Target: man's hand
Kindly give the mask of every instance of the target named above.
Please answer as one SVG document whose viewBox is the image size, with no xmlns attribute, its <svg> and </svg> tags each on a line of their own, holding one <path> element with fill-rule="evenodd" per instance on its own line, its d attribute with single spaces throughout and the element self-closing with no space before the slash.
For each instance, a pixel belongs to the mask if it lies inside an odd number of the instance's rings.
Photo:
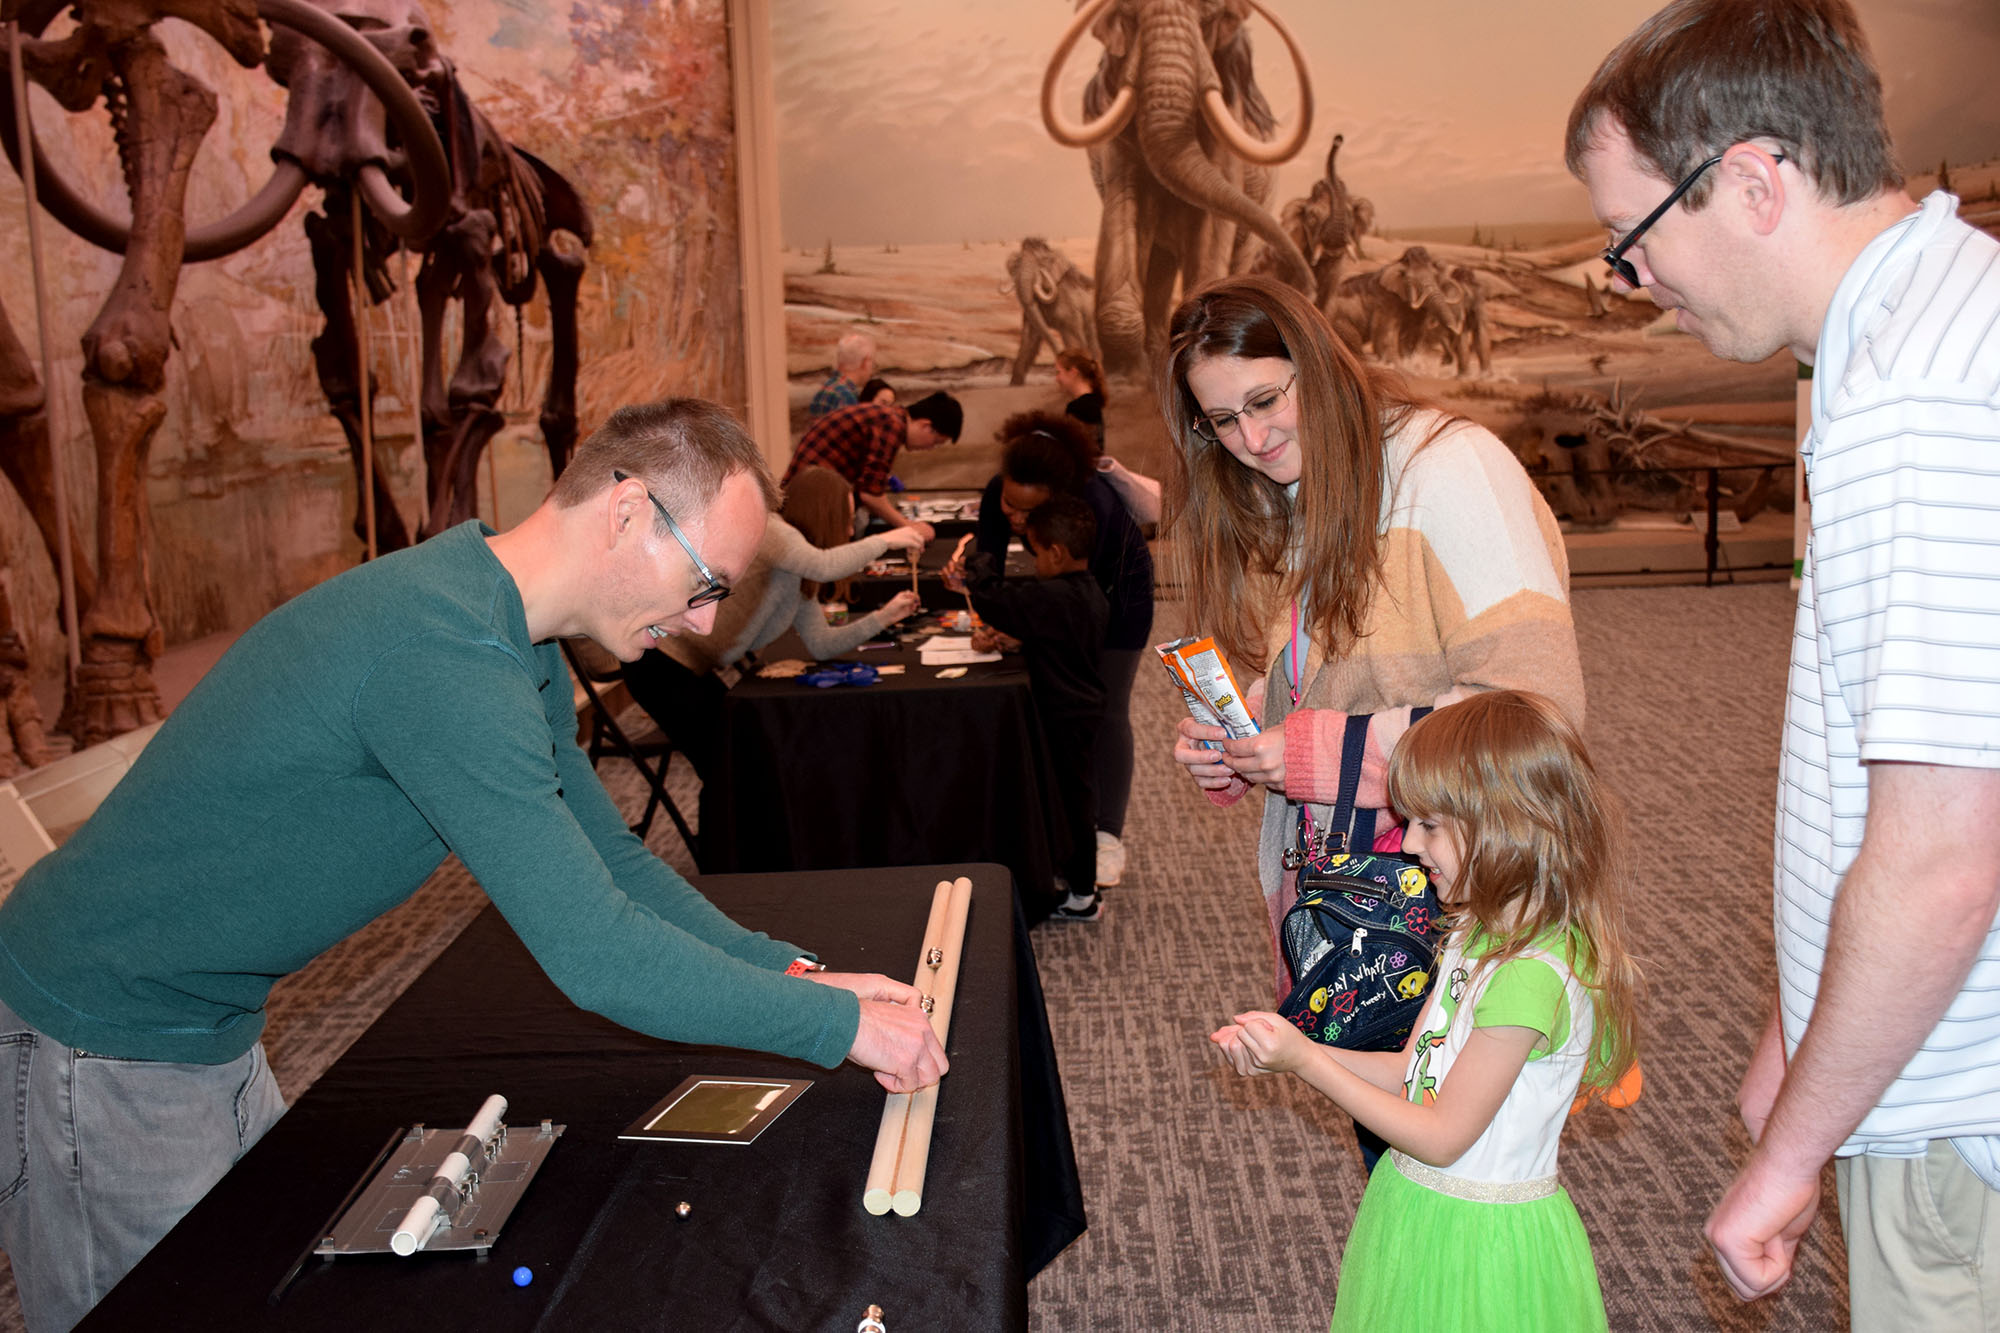
<svg viewBox="0 0 2000 1333">
<path fill-rule="evenodd" d="M 880 974 L 806 973 L 811 980 L 851 991 L 860 999 L 860 1023 L 847 1059 L 873 1071 L 878 1082 L 891 1093 L 909 1093 L 937 1082 L 948 1069 L 948 1060 L 926 1016 L 917 1006 L 919 991 Z"/>
<path fill-rule="evenodd" d="M 1817 1168 L 1806 1180 L 1776 1178 L 1755 1153 L 1733 1182 L 1703 1228 L 1724 1275 L 1740 1300 L 1754 1300 L 1778 1290 L 1790 1280 L 1797 1246 L 1817 1214 L 1821 1194 Z"/>
</svg>

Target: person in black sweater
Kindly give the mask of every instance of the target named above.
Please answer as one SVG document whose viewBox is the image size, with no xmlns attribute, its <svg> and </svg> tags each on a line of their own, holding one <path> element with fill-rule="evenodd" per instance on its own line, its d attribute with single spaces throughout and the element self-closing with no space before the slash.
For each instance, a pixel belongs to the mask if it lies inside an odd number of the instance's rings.
<svg viewBox="0 0 2000 1333">
<path fill-rule="evenodd" d="M 1054 918 L 1096 921 L 1102 912 L 1095 881 L 1097 808 L 1094 760 L 1096 738 L 1104 717 L 1107 694 L 1100 667 L 1110 606 L 1085 557 L 1097 540 L 1096 521 L 1090 507 L 1074 495 L 1060 495 L 1043 502 L 1025 517 L 1025 536 L 1035 558 L 1036 579 L 1005 580 L 994 558 L 976 550 L 968 560 L 956 555 L 944 571 L 947 587 L 968 593 L 974 609 L 990 626 L 1020 641 L 1067 825 L 1069 847 L 1060 860 Z"/>
<path fill-rule="evenodd" d="M 1139 664 L 1150 645 L 1153 615 L 1154 575 L 1152 556 L 1142 533 L 1116 491 L 1095 468 L 1096 451 L 1082 423 L 1056 412 L 1027 412 L 1010 417 L 1001 425 L 1002 467 L 983 492 L 976 530 L 976 548 L 1002 565 L 1010 538 L 1023 530 L 1028 512 L 1055 495 L 1068 494 L 1084 499 L 1096 519 L 1096 539 L 1088 554 L 1089 568 L 1108 597 L 1110 613 L 1099 669 L 1109 695 L 1095 761 L 1098 803 L 1096 884 L 1106 888 L 1121 882 L 1124 861 L 1123 830 L 1135 766 L 1130 701 Z"/>
<path fill-rule="evenodd" d="M 1098 452 L 1103 452 L 1105 433 L 1103 413 L 1106 389 L 1104 375 L 1096 360 L 1086 353 L 1075 349 L 1063 349 L 1055 358 L 1055 380 L 1060 389 L 1070 397 L 1064 412 L 1086 425 L 1092 433 Z"/>
</svg>

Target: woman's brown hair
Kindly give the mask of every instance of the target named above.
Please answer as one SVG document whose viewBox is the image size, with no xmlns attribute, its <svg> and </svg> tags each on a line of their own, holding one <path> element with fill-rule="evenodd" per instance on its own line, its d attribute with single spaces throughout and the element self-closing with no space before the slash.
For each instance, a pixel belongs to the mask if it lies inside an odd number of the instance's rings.
<svg viewBox="0 0 2000 1333">
<path fill-rule="evenodd" d="M 1459 838 L 1460 865 L 1449 922 L 1456 934 L 1478 930 L 1490 944 L 1478 967 L 1493 968 L 1537 945 L 1560 953 L 1571 939 L 1572 971 L 1591 994 L 1598 1024 L 1584 1086 L 1597 1090 L 1613 1086 L 1636 1058 L 1640 971 L 1631 955 L 1624 903 L 1628 878 L 1622 810 L 1594 768 L 1579 734 L 1553 702 L 1535 693 L 1508 690 L 1478 693 L 1423 718 L 1402 737 L 1389 760 L 1388 791 L 1395 809 L 1410 820 L 1447 820 Z"/>
<path fill-rule="evenodd" d="M 1104 397 L 1107 391 L 1105 376 L 1099 362 L 1088 353 L 1072 348 L 1065 348 L 1055 355 L 1055 364 L 1059 367 L 1080 375 L 1087 381 L 1091 392 L 1100 398 Z"/>
<path fill-rule="evenodd" d="M 1174 313 L 1159 397 L 1176 453 L 1163 487 L 1163 529 L 1173 535 L 1171 561 L 1192 605 L 1192 626 L 1213 635 L 1229 659 L 1262 673 L 1268 666 L 1268 634 L 1285 603 L 1296 597 L 1312 638 L 1327 657 L 1343 656 L 1362 633 L 1379 571 L 1384 437 L 1401 429 L 1418 406 L 1398 374 L 1363 362 L 1337 337 L 1320 311 L 1292 287 L 1262 277 L 1237 277 L 1210 284 L 1189 297 Z M 1205 414 L 1187 386 L 1187 374 L 1197 363 L 1214 358 L 1288 359 L 1298 372 L 1289 394 L 1297 412 L 1301 471 L 1296 498 L 1288 502 L 1284 486 L 1239 463 L 1223 446 L 1196 433 L 1194 422 Z"/>
<path fill-rule="evenodd" d="M 808 466 L 800 470 L 785 487 L 780 513 L 784 520 L 796 528 L 816 547 L 827 549 L 847 543 L 852 537 L 853 511 L 851 502 L 852 486 L 839 474 L 822 466 Z M 802 582 L 802 591 L 808 600 L 817 598 L 820 587 L 817 583 Z"/>
</svg>

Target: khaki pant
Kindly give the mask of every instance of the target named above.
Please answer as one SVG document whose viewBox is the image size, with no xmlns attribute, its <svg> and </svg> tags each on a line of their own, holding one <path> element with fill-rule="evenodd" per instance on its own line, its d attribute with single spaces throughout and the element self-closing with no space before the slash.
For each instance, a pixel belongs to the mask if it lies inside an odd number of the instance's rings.
<svg viewBox="0 0 2000 1333">
<path fill-rule="evenodd" d="M 1947 1140 L 1934 1140 L 1923 1157 L 1858 1156 L 1838 1159 L 1836 1166 L 1841 1218 L 1849 1255 L 1851 1326 L 1857 1333 L 1891 1333 L 1896 1330 L 2000 1333 L 2000 1198 L 1967 1166 Z"/>
</svg>

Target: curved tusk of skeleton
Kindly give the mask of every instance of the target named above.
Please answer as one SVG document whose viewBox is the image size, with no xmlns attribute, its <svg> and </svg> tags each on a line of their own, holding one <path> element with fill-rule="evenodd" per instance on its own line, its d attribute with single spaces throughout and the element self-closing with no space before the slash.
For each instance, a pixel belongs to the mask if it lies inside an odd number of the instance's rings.
<svg viewBox="0 0 2000 1333">
<path fill-rule="evenodd" d="M 351 67 L 383 102 L 407 152 L 416 199 L 404 204 L 377 166 L 363 166 L 361 186 L 370 206 L 394 234 L 409 239 L 427 236 L 441 224 L 449 208 L 449 172 L 443 146 L 415 94 L 380 53 L 342 20 L 301 0 L 258 0 L 258 14 L 268 23 L 291 29 L 323 46 Z M 187 230 L 182 259 L 185 264 L 231 255 L 262 237 L 282 220 L 308 181 L 299 164 L 279 159 L 266 183 L 250 200 L 224 218 Z M 84 240 L 114 253 L 123 253 L 130 241 L 130 226 L 97 207 L 51 167 L 29 125 L 25 128 L 43 203 L 52 216 Z M 20 165 L 10 86 L 0 91 L 0 142 L 18 172 Z M 37 37 L 65 4 L 45 3 L 23 7 L 22 32 Z M 0 67 L 0 84 L 11 84 L 4 67 Z"/>
</svg>

